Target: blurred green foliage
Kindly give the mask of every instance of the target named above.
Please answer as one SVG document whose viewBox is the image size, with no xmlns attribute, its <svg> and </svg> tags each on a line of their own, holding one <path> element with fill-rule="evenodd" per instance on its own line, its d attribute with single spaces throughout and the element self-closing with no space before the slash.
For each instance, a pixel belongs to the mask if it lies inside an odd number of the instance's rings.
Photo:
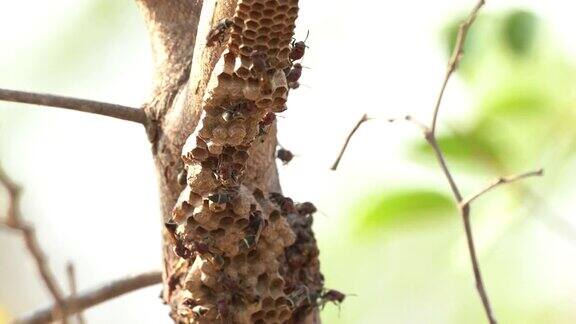
<svg viewBox="0 0 576 324">
<path fill-rule="evenodd" d="M 488 262 L 479 248 L 482 265 L 490 270 L 485 279 L 499 319 L 506 323 L 574 323 L 574 311 L 558 298 L 558 292 L 548 284 L 551 280 L 538 260 L 526 260 L 542 242 L 512 235 L 512 229 L 522 223 L 522 219 L 537 211 L 525 205 L 540 193 L 552 196 L 571 186 L 569 174 L 576 172 L 573 161 L 576 156 L 576 93 L 573 89 L 576 82 L 576 71 L 572 60 L 552 42 L 553 38 L 537 16 L 525 10 L 509 10 L 504 12 L 482 13 L 470 30 L 465 48 L 465 54 L 457 74 L 469 89 L 472 107 L 457 120 L 440 119 L 438 141 L 459 182 L 467 189 L 470 182 L 478 189 L 486 180 L 499 176 L 544 167 L 547 171 L 546 177 L 537 180 L 539 188 L 545 188 L 545 192 L 533 191 L 529 181 L 516 184 L 491 196 L 499 202 L 491 206 L 480 203 L 474 205 L 474 220 L 485 219 L 486 223 L 474 224 L 475 232 L 499 232 L 488 244 L 501 245 L 498 258 Z M 456 246 L 463 248 L 462 233 L 448 186 L 443 183 L 441 187 L 393 188 L 373 193 L 354 206 L 354 238 L 364 238 L 354 247 L 343 247 L 338 253 L 351 256 L 360 264 L 353 271 L 362 277 L 373 278 L 370 274 L 379 272 L 379 279 L 389 283 L 383 289 L 393 289 L 394 294 L 382 289 L 379 300 L 369 301 L 375 282 L 359 279 L 352 283 L 344 279 L 344 287 L 367 295 L 363 302 L 381 308 L 384 304 L 413 306 L 415 312 L 423 311 L 419 306 L 446 307 L 441 311 L 427 309 L 425 313 L 439 316 L 422 322 L 447 323 L 485 323 L 485 318 L 475 292 L 465 249 L 460 249 L 463 270 L 448 261 Z M 408 155 L 425 165 L 431 173 L 444 180 L 428 144 L 420 138 L 410 144 Z M 462 16 L 448 23 L 442 30 L 443 47 L 450 56 Z M 342 320 L 330 309 L 325 317 L 338 322 L 356 322 L 350 319 L 363 319 L 362 311 L 368 305 L 358 302 L 348 306 L 346 319 Z M 391 306 L 380 312 L 386 318 L 401 319 L 406 313 L 391 311 Z M 448 292 L 434 285 L 430 281 L 441 280 L 450 287 Z M 498 229 L 493 223 L 516 219 Z M 371 267 L 380 262 L 391 262 L 375 270 Z M 498 243 L 501 239 L 515 242 L 508 245 Z M 426 279 L 417 275 L 425 268 Z M 482 236 L 477 245 L 487 245 Z M 453 308 L 438 300 L 449 300 Z M 442 221 L 442 226 L 428 226 Z M 404 298 L 402 303 L 397 303 L 396 298 Z M 406 321 L 414 321 L 414 317 L 407 317 Z M 437 289 L 433 293 L 425 289 Z"/>
<path fill-rule="evenodd" d="M 503 29 L 504 29 L 502 33 L 505 43 L 511 51 L 520 56 L 528 54 L 531 47 L 534 41 L 535 35 L 537 28 L 537 20 L 534 14 L 521 10 L 514 10 L 504 17 Z"/>
<path fill-rule="evenodd" d="M 445 156 L 449 160 L 458 161 L 474 168 L 490 166 L 500 169 L 504 163 L 502 154 L 503 148 L 489 137 L 482 135 L 486 132 L 480 128 L 469 129 L 464 133 L 454 130 L 449 134 L 443 134 L 437 137 L 437 141 L 442 148 Z M 432 150 L 429 144 L 425 140 L 418 143 L 414 143 L 411 149 L 412 156 L 421 159 L 431 160 Z"/>
<path fill-rule="evenodd" d="M 382 229 L 391 230 L 395 230 L 399 228 L 407 228 L 433 222 L 450 215 L 450 213 L 455 211 L 453 200 L 445 194 L 427 189 L 408 189 L 389 192 L 382 194 L 368 197 L 362 206 L 368 206 L 364 211 L 360 211 L 358 217 L 360 223 L 358 228 L 363 232 Z"/>
<path fill-rule="evenodd" d="M 461 67 L 457 72 L 471 89 L 475 106 L 471 113 L 467 113 L 465 122 L 450 122 L 440 121 L 438 141 L 449 162 L 471 171 L 467 174 L 473 176 L 492 177 L 548 165 L 557 166 L 571 162 L 575 148 L 576 128 L 572 127 L 576 122 L 576 116 L 573 108 L 576 104 L 576 95 L 572 89 L 576 81 L 576 71 L 573 65 L 556 47 L 548 45 L 549 38 L 542 24 L 534 14 L 523 10 L 510 10 L 506 12 L 480 15 L 470 30 Z M 390 190 L 378 196 L 371 197 L 367 208 L 357 217 L 359 228 L 367 228 L 397 226 L 403 222 L 410 224 L 443 215 L 447 210 L 448 188 L 442 191 L 418 188 Z M 412 142 L 408 155 L 421 161 L 427 161 L 431 171 L 437 172 L 437 166 L 431 149 L 425 141 L 420 140 Z M 448 23 L 442 31 L 443 46 L 448 57 L 455 43 L 459 25 L 463 18 L 459 17 Z M 547 136 L 536 136 L 535 131 Z"/>
</svg>

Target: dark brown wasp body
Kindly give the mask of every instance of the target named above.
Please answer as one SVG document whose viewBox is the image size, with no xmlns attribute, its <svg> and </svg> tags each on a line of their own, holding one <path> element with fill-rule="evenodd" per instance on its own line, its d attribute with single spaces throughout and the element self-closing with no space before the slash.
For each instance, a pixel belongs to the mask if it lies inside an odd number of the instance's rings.
<svg viewBox="0 0 576 324">
<path fill-rule="evenodd" d="M 300 83 L 297 81 L 293 82 L 289 82 L 288 85 L 289 89 L 290 89 L 294 90 L 299 88 L 300 87 Z"/>
<path fill-rule="evenodd" d="M 304 41 L 300 41 L 298 42 L 293 42 L 292 48 L 289 57 L 292 61 L 295 61 L 300 59 L 304 56 L 305 52 L 306 46 Z"/>
<path fill-rule="evenodd" d="M 304 216 L 308 216 L 313 214 L 317 212 L 317 209 L 313 203 L 309 202 L 304 202 L 296 205 L 296 208 L 299 214 Z"/>
<path fill-rule="evenodd" d="M 174 222 L 171 220 L 164 224 L 166 229 L 170 235 L 170 239 L 172 240 L 175 245 L 173 249 L 174 253 L 178 256 L 182 258 L 187 259 L 192 255 L 192 251 L 190 251 L 178 237 L 177 233 L 176 232 L 178 226 L 179 225 Z"/>
<path fill-rule="evenodd" d="M 225 264 L 225 260 L 222 256 L 222 251 L 215 247 L 213 241 L 209 236 L 203 239 L 205 240 L 198 240 L 188 241 L 190 251 L 195 253 L 198 255 L 211 258 L 207 259 L 214 265 L 219 268 L 220 268 Z"/>
<path fill-rule="evenodd" d="M 242 120 L 244 119 L 244 115 L 240 112 L 232 110 L 224 110 L 224 111 L 221 115 L 222 119 L 227 123 L 233 120 Z"/>
<path fill-rule="evenodd" d="M 227 31 L 233 24 L 232 20 L 225 18 L 224 18 L 219 21 L 217 25 L 211 29 L 207 36 L 207 41 L 206 45 L 209 47 L 215 45 L 216 43 L 220 43 L 224 41 L 226 34 Z"/>
<path fill-rule="evenodd" d="M 260 124 L 260 125 L 264 126 L 268 126 L 272 124 L 276 119 L 276 116 L 274 112 L 269 112 L 261 119 Z"/>
<path fill-rule="evenodd" d="M 300 79 L 302 72 L 303 66 L 299 63 L 295 63 L 290 70 L 286 75 L 286 79 L 289 84 L 292 83 L 296 82 Z"/>
<path fill-rule="evenodd" d="M 245 114 L 253 113 L 254 108 L 253 104 L 249 104 L 248 102 L 238 102 L 240 103 L 233 104 L 229 106 L 222 106 L 220 107 L 223 111 L 221 115 L 222 119 L 226 122 L 229 122 L 233 120 L 245 120 Z"/>
<path fill-rule="evenodd" d="M 209 195 L 208 198 L 211 201 L 218 204 L 224 204 L 229 203 L 235 198 L 237 193 L 233 191 L 223 191 L 213 194 Z"/>
<path fill-rule="evenodd" d="M 223 185 L 228 186 L 233 186 L 238 184 L 240 177 L 240 172 L 236 170 L 229 166 L 225 167 L 220 167 L 218 170 L 217 176 Z"/>
<path fill-rule="evenodd" d="M 193 241 L 192 244 L 192 246 L 194 250 L 195 251 L 201 255 L 207 254 L 212 252 L 212 250 L 209 244 L 205 242 L 201 241 Z"/>
<path fill-rule="evenodd" d="M 269 196 L 270 200 L 278 205 L 283 213 L 286 214 L 292 214 L 297 212 L 294 203 L 292 199 L 288 197 L 284 197 L 282 194 L 278 193 L 270 193 Z"/>
<path fill-rule="evenodd" d="M 269 194 L 269 198 L 270 200 L 278 205 L 279 205 L 283 202 L 284 198 L 284 197 L 281 193 L 273 192 Z"/>
<path fill-rule="evenodd" d="M 268 112 L 261 120 L 259 123 L 259 131 L 258 136 L 261 137 L 267 134 L 266 130 L 268 126 L 269 126 L 276 120 L 276 116 L 274 112 Z"/>
<path fill-rule="evenodd" d="M 282 161 L 284 165 L 288 164 L 293 158 L 294 156 L 292 152 L 283 148 L 280 148 L 277 152 L 276 156 L 277 156 L 278 159 Z"/>
<path fill-rule="evenodd" d="M 190 298 L 186 299 L 182 302 L 183 307 L 184 306 L 190 308 L 192 308 L 197 305 L 195 301 L 192 299 L 188 299 Z"/>
<path fill-rule="evenodd" d="M 283 201 L 280 205 L 281 211 L 286 214 L 291 214 L 296 213 L 296 211 L 294 203 L 292 199 L 288 197 L 285 197 Z"/>
<path fill-rule="evenodd" d="M 192 255 L 192 251 L 185 246 L 182 241 L 178 241 L 175 246 L 174 249 L 174 253 L 181 258 L 185 259 L 189 259 Z"/>
<path fill-rule="evenodd" d="M 345 294 L 339 291 L 332 289 L 330 289 L 322 294 L 320 298 L 321 300 L 321 306 L 324 307 L 326 303 L 331 302 L 339 306 L 344 300 L 346 296 Z"/>
<path fill-rule="evenodd" d="M 255 210 L 250 213 L 249 223 L 246 229 L 246 235 L 243 241 L 244 245 L 249 249 L 255 246 L 258 242 L 260 238 L 263 229 L 266 225 L 267 221 L 262 218 L 262 212 L 258 210 Z"/>
<path fill-rule="evenodd" d="M 304 41 L 300 41 L 296 42 L 295 38 L 292 42 L 292 48 L 290 52 L 289 57 L 291 61 L 294 61 L 302 59 L 305 53 L 305 49 L 307 48 L 306 43 L 305 43 L 309 35 L 309 32 L 308 32 Z"/>
</svg>

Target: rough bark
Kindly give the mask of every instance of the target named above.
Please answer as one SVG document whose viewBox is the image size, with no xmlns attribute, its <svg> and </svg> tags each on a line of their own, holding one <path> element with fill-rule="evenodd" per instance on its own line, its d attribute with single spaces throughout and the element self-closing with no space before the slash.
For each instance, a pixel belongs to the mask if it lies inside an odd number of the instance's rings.
<svg viewBox="0 0 576 324">
<path fill-rule="evenodd" d="M 222 18 L 235 18 L 239 4 L 233 0 L 221 1 L 181 0 L 137 0 L 148 28 L 155 61 L 155 77 L 153 95 L 145 107 L 150 122 L 147 128 L 158 173 L 163 217 L 163 223 L 174 221 L 174 215 L 180 211 L 182 199 L 178 200 L 183 190 L 190 198 L 190 191 L 199 190 L 190 178 L 195 176 L 192 167 L 201 165 L 199 161 L 187 162 L 188 184 L 179 183 L 178 176 L 183 171 L 182 152 L 185 143 L 201 136 L 191 133 L 209 127 L 211 110 L 206 108 L 206 89 L 214 102 L 221 100 L 219 92 L 228 92 L 229 85 L 220 86 L 212 74 L 217 62 L 223 63 L 222 52 L 231 53 L 225 42 L 207 48 L 205 40 L 212 27 Z M 278 224 L 285 224 L 289 243 L 270 247 L 279 251 L 273 262 L 279 279 L 271 284 L 280 286 L 274 297 L 263 301 L 259 293 L 242 294 L 243 301 L 231 300 L 236 297 L 227 292 L 205 294 L 192 286 L 200 280 L 190 281 L 194 266 L 209 267 L 216 255 L 229 263 L 230 254 L 213 255 L 209 258 L 195 254 L 187 258 L 173 252 L 184 245 L 175 240 L 174 232 L 163 228 L 164 283 L 163 300 L 171 306 L 171 315 L 176 322 L 236 322 L 271 321 L 317 322 L 317 301 L 322 290 L 322 277 L 319 271 L 318 252 L 311 228 L 311 218 L 283 212 Z M 239 147 L 246 149 L 249 156 L 243 167 L 241 190 L 248 192 L 258 189 L 267 194 L 280 191 L 274 155 L 277 143 L 275 125 L 271 125 L 264 136 L 247 136 Z M 297 14 L 297 1 L 265 1 L 253 8 L 288 16 Z M 284 78 L 283 87 L 287 89 L 283 69 L 290 68 L 286 50 L 284 60 L 268 62 L 276 65 L 274 77 Z M 257 110 L 243 126 L 253 129 L 266 112 L 275 110 L 269 107 Z M 221 268 L 202 272 L 204 276 L 220 276 L 231 271 L 228 263 Z M 287 50 L 294 25 L 290 24 L 281 39 Z M 264 206 L 259 206 L 267 215 L 280 207 L 271 205 L 266 196 Z M 193 236 L 185 222 L 180 224 L 179 236 Z M 300 292 L 296 289 L 305 290 L 305 302 L 292 300 Z M 255 290 L 256 282 L 242 282 L 244 290 Z M 227 318 L 225 307 L 233 307 L 234 318 Z M 268 305 L 264 314 L 262 304 L 277 303 L 276 309 Z M 268 229 L 269 235 L 277 235 L 275 226 Z M 196 129 L 201 116 L 204 116 L 202 125 Z M 245 6 L 254 2 L 241 0 Z M 257 249 L 266 249 L 260 242 Z M 240 56 L 236 47 L 237 63 Z M 204 204 L 209 203 L 204 193 Z M 227 298 L 225 306 L 221 298 Z M 204 315 L 202 308 L 210 313 Z M 232 145 L 228 145 L 228 150 L 233 150 Z M 217 213 L 210 212 L 210 218 Z"/>
</svg>

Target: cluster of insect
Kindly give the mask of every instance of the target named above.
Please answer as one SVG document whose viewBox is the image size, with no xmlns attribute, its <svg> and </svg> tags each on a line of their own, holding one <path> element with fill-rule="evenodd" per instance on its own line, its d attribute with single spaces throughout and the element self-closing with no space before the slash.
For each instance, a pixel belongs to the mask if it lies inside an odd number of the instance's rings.
<svg viewBox="0 0 576 324">
<path fill-rule="evenodd" d="M 289 89 L 297 89 L 300 85 L 299 80 L 301 76 L 303 67 L 301 61 L 305 54 L 306 48 L 309 48 L 306 44 L 309 35 L 309 31 L 304 41 L 297 41 L 294 38 L 291 45 L 291 49 L 289 54 L 289 58 L 291 62 L 291 68 L 284 71 L 286 75 L 286 79 L 288 83 Z"/>
<path fill-rule="evenodd" d="M 250 298 L 248 292 L 229 276 L 224 273 L 220 273 L 217 278 L 218 283 L 229 292 L 231 297 L 229 299 L 219 299 L 216 303 L 216 307 L 219 319 L 230 320 L 233 316 L 232 312 L 229 305 L 233 303 L 248 302 L 256 302 L 258 301 Z M 184 306 L 191 308 L 194 315 L 197 319 L 203 317 L 210 309 L 200 305 L 196 305 L 192 299 L 188 299 L 183 302 Z"/>
<path fill-rule="evenodd" d="M 181 258 L 190 260 L 200 256 L 210 261 L 216 267 L 221 269 L 230 261 L 223 258 L 224 253 L 216 248 L 211 236 L 206 236 L 200 240 L 190 240 L 177 232 L 178 224 L 173 221 L 168 221 L 165 226 L 174 244 L 174 253 Z M 296 287 L 285 287 L 289 307 L 293 309 L 315 307 L 324 307 L 329 301 L 339 306 L 344 300 L 346 295 L 336 290 L 310 291 L 304 284 Z M 230 305 L 237 305 L 241 303 L 249 304 L 258 302 L 259 297 L 252 294 L 238 282 L 233 279 L 222 270 L 217 277 L 218 285 L 227 291 L 226 297 L 217 301 L 216 307 L 219 318 L 227 320 L 232 318 Z M 270 221 L 281 216 L 296 218 L 304 225 L 311 224 L 313 215 L 318 211 L 315 205 L 310 202 L 296 203 L 290 198 L 275 192 L 269 194 L 267 198 L 279 208 L 271 214 Z M 262 218 L 262 212 L 252 205 L 250 209 L 249 220 L 245 228 L 245 236 L 242 242 L 241 250 L 248 251 L 256 246 L 265 227 L 269 225 L 269 220 Z M 220 204 L 230 204 L 238 193 L 231 189 L 213 194 L 207 197 L 210 201 Z M 188 307 L 197 319 L 201 318 L 210 310 L 202 305 L 197 305 L 193 299 L 184 301 L 183 306 Z M 257 188 L 253 194 L 257 200 L 266 198 L 264 193 Z"/>
<path fill-rule="evenodd" d="M 291 45 L 291 49 L 289 55 L 291 66 L 284 71 L 290 89 L 296 89 L 300 86 L 299 82 L 302 72 L 303 67 L 301 61 L 304 57 L 307 46 L 306 42 L 310 33 L 308 32 L 304 41 L 297 41 L 293 38 Z M 233 21 L 228 18 L 223 18 L 208 33 L 206 41 L 206 46 L 210 47 L 218 44 L 222 44 L 227 37 L 228 32 L 233 25 Z M 263 72 L 267 70 L 268 66 L 266 61 L 267 57 L 266 53 L 262 51 L 254 50 L 250 56 L 256 71 Z"/>
<path fill-rule="evenodd" d="M 188 238 L 184 232 L 179 231 L 178 222 L 168 221 L 165 226 L 173 243 L 175 254 L 183 259 L 192 260 L 199 256 L 213 264 L 219 271 L 216 277 L 219 289 L 224 289 L 227 294 L 219 294 L 215 306 L 219 318 L 226 320 L 232 319 L 234 305 L 258 302 L 259 297 L 252 294 L 243 286 L 243 282 L 233 279 L 222 270 L 231 259 L 224 257 L 225 253 L 217 248 L 213 236 L 196 233 Z M 248 146 L 224 146 L 221 153 L 216 156 L 209 154 L 206 143 L 197 137 L 197 147 L 191 153 L 196 161 L 201 161 L 202 170 L 210 170 L 221 185 L 212 193 L 204 197 L 213 205 L 222 206 L 223 209 L 230 209 L 239 196 L 240 187 L 242 183 L 244 166 L 248 158 Z M 243 238 L 239 244 L 241 252 L 255 250 L 264 230 L 277 218 L 296 219 L 301 225 L 310 227 L 313 214 L 317 212 L 316 206 L 310 202 L 296 203 L 290 198 L 278 193 L 271 193 L 266 196 L 260 189 L 255 189 L 253 193 L 255 200 L 260 201 L 266 199 L 277 206 L 277 210 L 273 211 L 269 217 L 265 217 L 256 205 L 250 205 L 248 221 L 243 226 Z M 313 292 L 306 285 L 292 285 L 284 288 L 291 309 L 314 307 L 324 307 L 329 301 L 338 305 L 344 301 L 346 295 L 336 290 L 330 290 L 319 288 Z M 289 56 L 290 66 L 283 71 L 289 88 L 296 89 L 300 86 L 299 80 L 302 74 L 302 60 L 307 49 L 308 33 L 304 41 L 291 40 Z M 218 107 L 218 116 L 222 123 L 229 125 L 237 121 L 241 121 L 254 114 L 256 107 L 252 101 L 233 103 Z M 232 20 L 226 18 L 219 21 L 207 36 L 206 43 L 208 47 L 221 44 L 227 39 L 229 31 L 234 24 Z M 262 142 L 276 118 L 276 113 L 282 110 L 268 111 L 258 123 L 258 137 Z M 268 68 L 266 52 L 254 50 L 250 55 L 255 72 L 265 75 Z M 182 304 L 190 309 L 196 318 L 201 318 L 211 310 L 190 299 Z M 276 152 L 276 156 L 282 163 L 287 164 L 294 158 L 294 154 L 281 146 Z M 187 180 L 185 172 L 178 178 L 182 185 L 186 185 Z M 288 259 L 288 263 L 295 264 L 296 260 Z"/>
<path fill-rule="evenodd" d="M 301 41 L 292 40 L 289 54 L 290 66 L 284 70 L 289 89 L 296 89 L 300 87 L 299 79 L 301 78 L 303 67 L 301 63 L 307 48 L 306 42 L 310 33 L 308 31 L 305 40 Z M 227 36 L 228 32 L 233 25 L 233 20 L 226 18 L 222 18 L 210 31 L 207 36 L 206 43 L 208 47 L 223 43 Z M 251 60 L 255 71 L 262 74 L 268 70 L 267 58 L 267 54 L 262 51 L 254 50 L 250 55 Z M 276 116 L 274 112 L 269 112 L 261 121 L 259 127 L 259 138 L 263 139 L 267 129 L 275 120 Z M 287 164 L 293 159 L 294 155 L 292 152 L 284 148 L 280 148 L 275 155 L 283 164 Z M 225 111 L 222 116 L 225 121 L 229 121 L 233 119 L 242 118 L 241 112 L 232 108 Z"/>
<path fill-rule="evenodd" d="M 319 306 L 323 308 L 329 301 L 339 306 L 344 300 L 346 296 L 344 293 L 333 289 L 324 289 L 318 292 L 312 292 L 304 285 L 300 285 L 296 287 L 286 287 L 290 292 L 288 299 L 292 308 Z M 294 203 L 293 199 L 285 196 L 280 193 L 270 193 L 269 199 L 278 206 L 282 215 L 289 218 L 296 219 L 302 226 L 310 226 L 312 222 L 312 217 L 318 210 L 314 204 L 310 202 Z M 294 264 L 294 260 L 289 255 L 288 260 L 291 266 L 301 267 L 303 264 Z M 299 254 L 297 259 L 302 260 Z"/>
<path fill-rule="evenodd" d="M 321 294 L 310 294 L 306 286 L 302 286 L 293 291 L 288 297 L 289 303 L 292 308 L 297 308 L 297 305 L 316 305 L 322 308 L 330 301 L 339 307 L 344 300 L 346 295 L 341 292 L 332 289 L 328 290 L 324 290 Z M 244 289 L 241 287 L 229 277 L 224 274 L 219 279 L 220 283 L 228 289 L 232 294 L 232 299 L 245 299 L 247 295 Z M 230 319 L 232 316 L 229 305 L 230 301 L 223 299 L 217 301 L 217 308 L 219 319 Z M 206 314 L 209 310 L 209 309 L 200 305 L 195 305 L 191 298 L 182 303 L 186 306 L 191 308 L 196 318 L 200 318 Z"/>
<path fill-rule="evenodd" d="M 303 67 L 301 63 L 295 61 L 300 61 L 304 56 L 307 47 L 306 42 L 310 33 L 308 32 L 304 41 L 296 41 L 296 39 L 292 40 L 290 53 L 289 58 L 292 66 L 284 71 L 288 85 L 290 89 L 297 89 L 300 85 L 299 80 L 302 74 Z M 289 163 L 294 157 L 294 154 L 290 151 L 282 147 L 276 151 L 276 157 L 285 165 Z"/>
</svg>

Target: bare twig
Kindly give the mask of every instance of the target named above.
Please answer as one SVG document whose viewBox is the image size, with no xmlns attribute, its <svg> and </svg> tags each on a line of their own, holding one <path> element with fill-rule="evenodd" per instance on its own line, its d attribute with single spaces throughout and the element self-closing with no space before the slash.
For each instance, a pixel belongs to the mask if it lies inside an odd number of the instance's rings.
<svg viewBox="0 0 576 324">
<path fill-rule="evenodd" d="M 44 283 L 52 297 L 57 307 L 54 308 L 55 313 L 64 314 L 63 294 L 47 264 L 45 256 L 38 243 L 34 229 L 31 225 L 24 222 L 21 217 L 20 206 L 20 187 L 13 182 L 7 175 L 4 170 L 0 166 L 0 183 L 8 190 L 8 207 L 7 214 L 3 220 L 0 220 L 0 224 L 11 229 L 19 231 L 25 241 L 26 247 L 33 258 L 36 264 L 37 269 Z M 63 319 L 64 323 L 67 320 Z"/>
<path fill-rule="evenodd" d="M 367 114 L 364 114 L 351 131 L 348 135 L 346 140 L 339 154 L 332 167 L 331 166 L 331 170 L 335 171 L 337 168 L 343 155 L 344 155 L 346 149 L 351 139 L 354 134 L 359 128 L 363 123 L 369 120 Z"/>
<path fill-rule="evenodd" d="M 72 315 L 89 308 L 125 294 L 142 288 L 161 283 L 161 273 L 158 271 L 153 271 L 113 281 L 101 286 L 81 293 L 76 296 L 71 296 L 65 299 L 64 303 L 67 315 Z M 55 305 L 36 311 L 17 320 L 15 323 L 22 324 L 48 323 L 58 320 L 62 318 L 60 314 L 54 312 Z"/>
<path fill-rule="evenodd" d="M 470 27 L 474 22 L 481 7 L 485 4 L 485 0 L 479 0 L 465 21 L 460 24 L 454 49 L 449 60 L 445 77 L 434 109 L 432 121 L 430 129 L 431 133 L 435 134 L 438 113 L 447 84 L 451 76 L 458 66 L 464 54 L 464 44 Z"/>
<path fill-rule="evenodd" d="M 67 273 L 70 293 L 69 298 L 73 299 L 73 301 L 76 297 L 77 291 L 76 276 L 74 264 L 70 261 L 67 265 Z M 82 324 L 86 323 L 86 322 L 81 311 L 77 311 L 76 316 L 77 323 Z"/>
<path fill-rule="evenodd" d="M 442 150 L 439 146 L 436 137 L 436 127 L 441 103 L 446 87 L 451 76 L 457 68 L 463 54 L 464 45 L 468 31 L 472 24 L 475 20 L 479 11 L 486 2 L 483 0 L 479 0 L 467 18 L 460 26 L 457 37 L 456 43 L 448 64 L 446 73 L 435 104 L 431 122 L 429 126 L 419 122 L 408 116 L 405 119 L 414 123 L 422 130 L 426 140 L 433 150 L 435 156 L 447 180 L 454 197 L 459 207 L 460 213 L 463 220 L 469 252 L 477 289 L 480 297 L 489 323 L 496 324 L 497 322 L 493 313 L 487 293 L 483 281 L 477 256 L 470 220 L 470 203 L 482 195 L 500 185 L 522 179 L 531 176 L 541 175 L 543 171 L 539 170 L 515 176 L 499 179 L 494 183 L 468 198 L 464 199 L 462 194 L 448 166 Z"/>
<path fill-rule="evenodd" d="M 47 94 L 34 93 L 14 90 L 0 89 L 0 100 L 13 102 L 17 102 L 45 106 L 63 108 L 78 111 L 97 114 L 138 123 L 145 125 L 147 120 L 144 110 L 120 105 L 95 101 Z"/>
<path fill-rule="evenodd" d="M 477 288 L 489 323 L 496 324 L 497 322 L 493 313 L 487 293 L 484 285 L 476 252 L 470 219 L 470 203 L 487 192 L 502 184 L 508 183 L 532 176 L 542 175 L 543 170 L 534 171 L 515 176 L 500 178 L 492 184 L 466 199 L 464 199 L 448 166 L 446 160 L 442 151 L 438 144 L 436 137 L 436 128 L 439 111 L 442 100 L 446 87 L 451 76 L 457 68 L 463 54 L 464 45 L 469 28 L 476 19 L 478 12 L 485 3 L 485 0 L 479 0 L 465 21 L 460 25 L 455 46 L 448 64 L 447 70 L 434 108 L 431 124 L 427 126 L 414 120 L 408 116 L 404 119 L 414 122 L 423 132 L 426 140 L 432 148 L 435 156 L 448 182 L 454 197 L 459 207 L 460 213 L 463 220 L 469 253 Z"/>
<path fill-rule="evenodd" d="M 475 19 L 479 10 L 485 4 L 484 0 L 480 0 L 473 9 L 466 20 L 460 25 L 455 46 L 448 64 L 447 69 L 434 109 L 432 119 L 430 126 L 424 129 L 424 134 L 425 138 L 433 150 L 436 158 L 448 182 L 457 204 L 461 206 L 460 211 L 464 224 L 468 248 L 478 292 L 482 301 L 489 323 L 493 324 L 497 323 L 493 313 L 487 293 L 484 285 L 476 252 L 470 220 L 470 205 L 461 205 L 463 197 L 448 167 L 442 151 L 437 142 L 436 137 L 436 127 L 439 110 L 447 84 L 451 76 L 456 69 L 463 55 L 463 49 L 468 30 Z"/>
<path fill-rule="evenodd" d="M 544 171 L 542 168 L 538 170 L 532 171 L 516 175 L 505 177 L 500 177 L 496 179 L 484 188 L 480 190 L 476 193 L 463 200 L 460 204 L 462 207 L 470 204 L 481 196 L 501 185 L 511 183 L 529 177 L 538 176 L 542 176 Z"/>
</svg>

